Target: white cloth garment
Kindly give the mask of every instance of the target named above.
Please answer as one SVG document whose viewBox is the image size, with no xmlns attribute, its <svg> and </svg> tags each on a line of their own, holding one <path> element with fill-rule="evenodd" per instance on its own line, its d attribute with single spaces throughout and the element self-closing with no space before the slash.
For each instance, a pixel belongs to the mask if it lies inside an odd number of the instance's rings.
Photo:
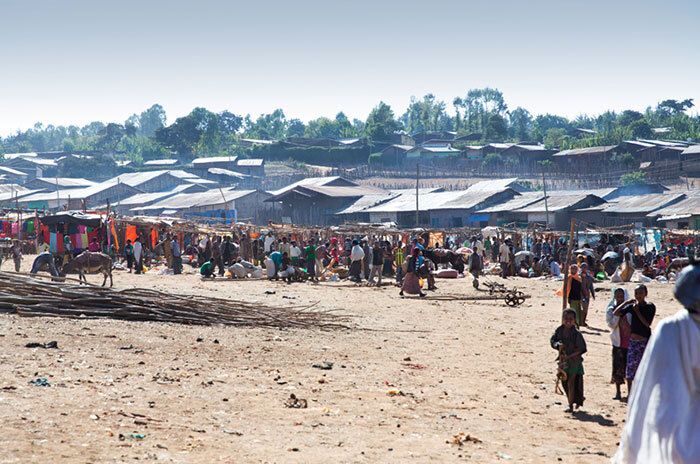
<svg viewBox="0 0 700 464">
<path fill-rule="evenodd" d="M 138 262 L 141 257 L 143 252 L 143 248 L 141 242 L 136 240 L 133 244 L 133 252 L 135 260 Z"/>
<path fill-rule="evenodd" d="M 264 253 L 268 253 L 272 251 L 272 244 L 273 244 L 275 240 L 274 236 L 269 235 L 265 237 L 264 242 Z"/>
<path fill-rule="evenodd" d="M 636 463 L 650 463 L 659 464 L 668 463 L 681 464 L 698 463 L 700 459 L 700 315 L 693 316 L 686 310 L 681 310 L 673 316 L 662 321 L 653 334 L 646 348 L 645 353 L 636 375 L 630 397 L 628 415 L 619 448 L 612 461 L 619 464 Z"/>
<path fill-rule="evenodd" d="M 618 306 L 614 296 L 618 288 L 612 288 L 612 297 L 606 309 L 606 322 L 611 330 L 610 337 L 613 346 L 618 347 L 620 346 L 621 341 L 620 337 L 619 324 L 620 317 L 613 314 L 614 310 Z M 623 301 L 629 301 L 629 296 L 628 291 L 621 287 L 624 293 L 624 297 Z M 629 324 L 631 324 L 632 317 L 631 312 L 625 315 Z"/>
<path fill-rule="evenodd" d="M 365 256 L 364 250 L 358 245 L 356 245 L 352 247 L 350 259 L 351 257 L 351 261 L 357 261 L 361 260 L 366 257 Z"/>
</svg>

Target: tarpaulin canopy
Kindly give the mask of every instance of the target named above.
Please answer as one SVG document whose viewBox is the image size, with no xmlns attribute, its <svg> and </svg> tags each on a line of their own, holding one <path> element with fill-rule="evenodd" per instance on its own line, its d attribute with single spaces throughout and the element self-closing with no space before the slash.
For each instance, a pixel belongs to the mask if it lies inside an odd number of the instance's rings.
<svg viewBox="0 0 700 464">
<path fill-rule="evenodd" d="M 80 212 L 70 211 L 60 212 L 53 215 L 45 216 L 40 218 L 40 223 L 47 225 L 52 225 L 60 223 L 69 224 L 83 225 L 88 227 L 97 228 L 101 226 L 102 220 L 99 215 L 91 214 L 85 214 Z"/>
</svg>

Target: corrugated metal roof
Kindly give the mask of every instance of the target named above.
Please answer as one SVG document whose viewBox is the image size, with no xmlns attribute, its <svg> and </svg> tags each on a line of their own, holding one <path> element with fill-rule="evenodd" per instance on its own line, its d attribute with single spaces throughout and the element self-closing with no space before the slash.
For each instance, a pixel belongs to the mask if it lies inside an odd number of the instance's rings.
<svg viewBox="0 0 700 464">
<path fill-rule="evenodd" d="M 655 146 L 657 145 L 655 145 L 647 142 L 643 142 L 638 140 L 625 140 L 624 143 L 636 146 L 640 148 L 651 148 Z"/>
<path fill-rule="evenodd" d="M 700 154 L 700 144 L 696 145 L 693 145 L 685 149 L 685 150 L 681 153 L 685 155 L 692 154 Z"/>
<path fill-rule="evenodd" d="M 647 215 L 651 217 L 660 216 L 678 216 L 685 215 L 700 216 L 700 193 L 695 193 L 690 195 L 689 195 L 684 199 L 672 205 L 663 207 Z"/>
<path fill-rule="evenodd" d="M 9 167 L 1 166 L 0 167 L 0 172 L 13 175 L 16 176 L 23 176 L 21 177 L 27 176 L 27 174 L 21 171 L 16 170 Z"/>
<path fill-rule="evenodd" d="M 409 145 L 393 144 L 386 148 L 385 149 L 385 150 L 392 147 L 397 148 L 401 150 L 408 151 L 415 147 Z"/>
<path fill-rule="evenodd" d="M 487 146 L 498 149 L 504 150 L 509 148 L 515 144 L 509 143 L 489 143 Z"/>
<path fill-rule="evenodd" d="M 229 177 L 233 177 L 239 179 L 244 179 L 250 177 L 250 176 L 222 168 L 208 168 L 207 172 L 214 175 L 224 175 Z"/>
<path fill-rule="evenodd" d="M 57 185 L 60 187 L 71 188 L 86 187 L 95 185 L 98 183 L 82 178 L 70 178 L 60 177 L 56 178 L 50 177 L 39 177 L 35 179 L 55 186 Z"/>
<path fill-rule="evenodd" d="M 192 184 L 186 184 L 184 185 L 179 185 L 170 191 L 150 193 L 140 193 L 119 201 L 119 206 L 132 206 L 143 205 L 167 198 L 183 192 L 194 187 Z"/>
<path fill-rule="evenodd" d="M 179 210 L 194 207 L 214 205 L 235 200 L 246 196 L 256 192 L 256 190 L 215 189 L 199 193 L 189 193 L 179 194 L 142 208 L 135 208 L 141 210 L 156 210 L 160 209 Z"/>
<path fill-rule="evenodd" d="M 588 193 L 570 194 L 559 195 L 555 192 L 551 193 L 548 192 L 547 197 L 547 208 L 545 208 L 545 201 L 543 199 L 517 210 L 520 213 L 542 213 L 547 211 L 552 212 L 575 208 L 580 203 L 590 197 L 597 198 L 602 203 L 605 201 L 601 198 Z"/>
<path fill-rule="evenodd" d="M 348 138 L 346 139 L 339 139 L 338 142 L 342 144 L 347 145 L 353 144 L 358 142 L 361 140 L 358 138 Z"/>
<path fill-rule="evenodd" d="M 209 157 L 197 158 L 192 161 L 192 164 L 196 166 L 196 165 L 213 163 L 234 163 L 239 158 L 236 156 L 218 156 L 216 157 Z"/>
<path fill-rule="evenodd" d="M 31 190 L 19 184 L 18 184 L 0 184 L 0 193 L 13 192 L 26 192 Z"/>
<path fill-rule="evenodd" d="M 371 195 L 386 192 L 383 190 L 371 187 L 361 186 L 324 186 L 308 185 L 304 186 L 299 186 L 293 190 L 303 194 L 304 191 L 317 193 L 332 198 L 345 198 L 360 197 L 366 195 Z"/>
<path fill-rule="evenodd" d="M 132 187 L 138 187 L 143 184 L 159 177 L 163 175 L 167 175 L 170 171 L 166 170 L 157 170 L 153 171 L 149 171 L 129 173 L 122 174 L 107 181 L 104 181 L 114 184 L 123 183 Z"/>
<path fill-rule="evenodd" d="M 316 177 L 306 178 L 288 185 L 280 189 L 269 192 L 274 196 L 279 195 L 295 188 L 298 186 L 308 186 L 313 185 L 322 186 L 341 178 L 338 176 L 330 176 L 328 177 Z"/>
<path fill-rule="evenodd" d="M 25 190 L 5 191 L 0 191 L 0 201 L 7 201 L 11 200 L 15 198 L 22 200 L 26 197 L 33 194 L 41 192 L 43 190 L 33 190 L 23 189 Z"/>
<path fill-rule="evenodd" d="M 55 200 L 59 198 L 63 200 L 67 200 L 68 198 L 75 199 L 81 199 L 85 197 L 81 194 L 84 189 L 81 188 L 77 189 L 67 189 L 49 192 L 43 191 L 22 197 L 21 200 L 22 203 L 41 201 Z"/>
<path fill-rule="evenodd" d="M 664 140 L 646 139 L 638 139 L 639 141 L 653 144 L 658 146 L 667 147 L 681 147 L 686 148 L 689 144 L 685 142 L 673 141 Z"/>
<path fill-rule="evenodd" d="M 257 139 L 245 138 L 241 138 L 240 141 L 252 144 L 269 145 L 275 143 L 274 141 L 270 140 Z"/>
<path fill-rule="evenodd" d="M 178 164 L 178 160 L 176 159 L 159 159 L 157 160 L 150 160 L 143 163 L 143 165 L 148 166 L 169 166 Z"/>
<path fill-rule="evenodd" d="M 522 149 L 529 151 L 547 151 L 548 149 L 543 145 L 534 145 L 520 144 L 516 144 L 515 146 Z"/>
<path fill-rule="evenodd" d="M 518 178 L 508 178 L 504 179 L 499 179 L 483 181 L 478 182 L 470 186 L 467 190 L 470 192 L 484 192 L 501 191 L 511 187 L 518 182 Z"/>
<path fill-rule="evenodd" d="M 489 214 L 494 213 L 511 212 L 527 206 L 545 198 L 543 192 L 524 192 L 507 201 L 491 207 L 478 211 L 478 213 L 487 213 Z"/>
<path fill-rule="evenodd" d="M 416 195 L 415 191 L 406 191 L 406 192 L 382 204 L 367 209 L 366 211 L 372 213 L 403 212 L 415 211 L 416 207 Z M 452 192 L 443 192 L 419 193 L 419 211 L 426 211 L 438 205 L 454 199 L 467 192 L 465 191 L 454 191 Z"/>
<path fill-rule="evenodd" d="M 264 164 L 264 160 L 262 159 L 238 159 L 237 163 L 236 164 L 237 166 L 254 167 L 262 166 Z"/>
<path fill-rule="evenodd" d="M 5 160 L 9 160 L 17 158 L 34 158 L 38 156 L 39 155 L 35 152 L 28 152 L 24 153 L 9 153 L 3 154 L 3 156 Z"/>
<path fill-rule="evenodd" d="M 338 215 L 358 213 L 392 199 L 397 197 L 400 194 L 396 192 L 385 192 L 383 193 L 365 195 L 356 200 L 354 203 L 336 214 Z"/>
<path fill-rule="evenodd" d="M 603 213 L 634 214 L 647 214 L 672 204 L 685 198 L 685 194 L 652 194 L 629 196 L 621 197 L 614 203 L 612 203 L 603 210 Z"/>
<path fill-rule="evenodd" d="M 460 150 L 454 148 L 450 146 L 440 145 L 442 146 L 427 146 L 413 147 L 410 151 L 425 151 L 433 153 L 460 153 Z"/>
<path fill-rule="evenodd" d="M 574 149 L 564 150 L 554 154 L 555 157 L 570 156 L 593 155 L 606 153 L 616 148 L 618 146 L 615 145 L 611 146 L 603 146 L 593 147 Z"/>
<path fill-rule="evenodd" d="M 457 197 L 448 200 L 429 209 L 433 210 L 460 209 L 472 209 L 482 204 L 491 197 L 506 191 L 508 189 L 485 191 L 472 191 L 468 189 L 468 190 Z M 443 192 L 446 193 L 455 193 L 453 192 Z"/>
</svg>

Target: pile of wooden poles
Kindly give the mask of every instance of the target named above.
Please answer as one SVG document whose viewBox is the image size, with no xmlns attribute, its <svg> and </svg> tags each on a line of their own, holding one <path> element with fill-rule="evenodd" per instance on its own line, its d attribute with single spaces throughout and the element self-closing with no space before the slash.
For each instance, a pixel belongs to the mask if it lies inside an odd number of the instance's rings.
<svg viewBox="0 0 700 464">
<path fill-rule="evenodd" d="M 235 300 L 188 295 L 166 293 L 144 288 L 135 288 L 116 290 L 104 287 L 68 285 L 62 283 L 46 282 L 27 276 L 0 271 L 0 312 L 13 313 L 23 316 L 82 318 L 104 318 L 131 321 L 152 321 L 199 325 L 213 325 L 217 324 L 248 327 L 285 328 L 312 328 L 324 330 L 347 329 L 348 318 L 328 311 L 315 310 L 312 305 L 303 306 L 295 305 L 281 307 Z"/>
</svg>

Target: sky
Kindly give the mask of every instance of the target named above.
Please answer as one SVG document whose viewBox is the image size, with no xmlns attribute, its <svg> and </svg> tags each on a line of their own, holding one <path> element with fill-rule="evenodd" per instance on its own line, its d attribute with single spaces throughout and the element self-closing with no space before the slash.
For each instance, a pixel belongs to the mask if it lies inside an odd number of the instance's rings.
<svg viewBox="0 0 700 464">
<path fill-rule="evenodd" d="M 642 110 L 664 99 L 694 98 L 700 107 L 700 1 L 696 0 L 481 0 L 324 0 L 268 1 L 208 0 L 130 0 L 108 1 L 82 0 L 0 0 L 0 136 L 30 127 L 37 122 L 58 125 L 83 125 L 93 121 L 120 122 L 157 102 L 164 106 L 170 123 L 198 106 L 254 116 L 282 108 L 287 116 L 306 120 L 343 111 L 351 118 L 363 119 L 380 100 L 391 105 L 398 117 L 412 98 L 432 93 L 449 104 L 471 88 L 496 87 L 503 92 L 509 108 L 524 107 L 534 114 L 551 113 L 572 116 L 624 109 Z"/>
</svg>

